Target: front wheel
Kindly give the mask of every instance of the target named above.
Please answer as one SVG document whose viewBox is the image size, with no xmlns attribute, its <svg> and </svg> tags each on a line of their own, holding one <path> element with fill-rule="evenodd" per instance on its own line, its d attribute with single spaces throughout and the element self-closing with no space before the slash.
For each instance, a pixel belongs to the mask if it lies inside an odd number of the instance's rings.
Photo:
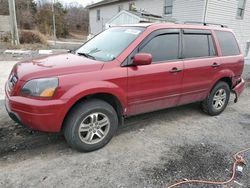
<svg viewBox="0 0 250 188">
<path fill-rule="evenodd" d="M 226 82 L 220 81 L 214 87 L 207 98 L 201 103 L 201 107 L 203 111 L 212 116 L 218 115 L 224 111 L 228 104 L 230 96 L 230 90 L 229 86 Z"/>
<path fill-rule="evenodd" d="M 118 119 L 117 114 L 113 107 L 109 104 L 104 101 L 96 99 L 91 99 L 91 100 L 83 102 L 78 103 L 71 111 L 66 120 L 64 126 L 64 135 L 69 145 L 79 151 L 90 152 L 101 148 L 107 144 L 111 139 L 115 133 L 118 127 Z"/>
</svg>

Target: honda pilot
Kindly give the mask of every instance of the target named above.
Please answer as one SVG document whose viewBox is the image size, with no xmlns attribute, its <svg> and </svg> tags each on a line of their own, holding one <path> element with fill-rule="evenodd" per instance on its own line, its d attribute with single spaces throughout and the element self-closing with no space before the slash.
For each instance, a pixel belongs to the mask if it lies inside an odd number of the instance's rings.
<svg viewBox="0 0 250 188">
<path fill-rule="evenodd" d="M 228 104 L 230 95 L 235 94 L 235 103 L 244 89 L 244 81 L 242 75 L 244 64 L 244 59 L 234 34 L 229 28 L 209 25 L 162 23 L 148 24 L 142 24 L 113 27 L 102 32 L 71 53 L 52 55 L 17 63 L 13 68 L 6 84 L 6 97 L 5 104 L 10 117 L 17 122 L 32 129 L 47 132 L 62 132 L 70 146 L 80 151 L 92 151 L 103 147 L 109 142 L 116 132 L 119 126 L 123 124 L 124 118 L 140 114 L 167 108 L 196 102 L 200 102 L 201 109 L 206 113 L 212 116 L 218 115 L 224 111 Z"/>
</svg>

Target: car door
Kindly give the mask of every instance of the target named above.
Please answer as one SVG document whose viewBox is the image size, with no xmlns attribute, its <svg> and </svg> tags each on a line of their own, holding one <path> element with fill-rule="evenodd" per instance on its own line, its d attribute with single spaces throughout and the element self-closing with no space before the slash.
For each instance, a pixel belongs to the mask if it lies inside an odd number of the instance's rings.
<svg viewBox="0 0 250 188">
<path fill-rule="evenodd" d="M 145 39 L 139 47 L 132 53 L 131 57 L 137 53 L 148 53 L 152 55 L 153 60 L 152 64 L 143 66 L 128 66 L 128 114 L 133 115 L 141 113 L 148 112 L 173 106 L 177 105 L 180 96 L 181 90 L 181 86 L 183 75 L 183 62 L 179 59 L 180 55 L 180 49 L 179 51 L 180 41 L 180 30 L 174 29 L 167 30 L 160 30 L 153 33 Z"/>
<path fill-rule="evenodd" d="M 220 61 L 217 55 L 217 53 L 214 40 L 210 30 L 204 30 L 184 29 L 182 33 L 182 44 L 183 48 L 182 51 L 182 55 L 184 62 L 183 82 L 182 95 L 180 99 L 179 104 L 185 104 L 193 102 L 198 101 L 204 100 L 207 96 L 211 87 L 213 80 L 214 76 L 219 72 L 221 68 L 220 65 Z"/>
</svg>

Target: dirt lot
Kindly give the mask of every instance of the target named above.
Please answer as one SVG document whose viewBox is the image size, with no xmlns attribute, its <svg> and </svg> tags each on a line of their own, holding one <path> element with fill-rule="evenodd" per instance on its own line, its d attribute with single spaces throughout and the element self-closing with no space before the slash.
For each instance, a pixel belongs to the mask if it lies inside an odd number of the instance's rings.
<svg viewBox="0 0 250 188">
<path fill-rule="evenodd" d="M 250 88 L 247 88 L 237 104 L 232 103 L 232 96 L 230 104 L 224 113 L 217 117 L 211 117 L 202 113 L 199 108 L 199 104 L 193 104 L 146 114 L 127 119 L 124 125 L 110 143 L 101 150 L 89 153 L 80 153 L 68 147 L 62 135 L 58 134 L 45 134 L 28 130 L 14 123 L 7 115 L 5 111 L 3 98 L 0 99 L 0 187 L 106 187 L 165 187 L 178 180 L 184 178 L 193 179 L 225 180 L 231 176 L 232 155 L 239 150 L 250 147 Z M 244 156 L 248 162 L 242 173 L 238 173 L 235 181 L 230 184 L 223 186 L 188 185 L 183 187 L 199 187 L 250 188 L 250 152 Z M 8 66 L 0 63 L 0 76 L 1 86 L 6 78 Z"/>
</svg>

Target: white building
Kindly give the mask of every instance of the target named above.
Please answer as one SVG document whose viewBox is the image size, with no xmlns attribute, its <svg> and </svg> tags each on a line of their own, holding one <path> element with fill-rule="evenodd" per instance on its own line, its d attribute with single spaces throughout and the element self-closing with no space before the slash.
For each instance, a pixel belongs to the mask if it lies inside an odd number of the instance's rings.
<svg viewBox="0 0 250 188">
<path fill-rule="evenodd" d="M 104 0 L 100 2 L 93 4 L 89 6 L 90 29 L 90 33 L 95 35 L 105 29 L 105 25 L 122 10 L 133 10 L 149 12 L 149 13 L 162 16 L 168 19 L 172 19 L 180 21 L 192 21 L 212 23 L 217 23 L 225 25 L 234 30 L 238 40 L 239 40 L 242 51 L 244 54 L 250 56 L 249 50 L 250 48 L 250 0 Z"/>
<path fill-rule="evenodd" d="M 122 10 L 107 22 L 106 21 L 105 28 L 113 27 L 111 26 L 113 26 L 129 24 L 143 23 L 154 22 L 162 23 L 167 21 L 166 19 L 161 16 L 151 14 L 143 12 L 131 11 Z"/>
</svg>

